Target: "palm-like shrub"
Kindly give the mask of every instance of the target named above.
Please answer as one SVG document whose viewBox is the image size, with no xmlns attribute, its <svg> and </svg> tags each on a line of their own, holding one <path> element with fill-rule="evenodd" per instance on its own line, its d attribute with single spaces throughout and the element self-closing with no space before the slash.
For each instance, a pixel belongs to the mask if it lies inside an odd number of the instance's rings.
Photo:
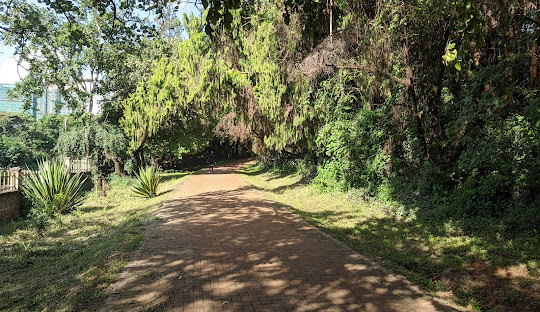
<svg viewBox="0 0 540 312">
<path fill-rule="evenodd" d="M 44 161 L 38 164 L 38 171 L 31 172 L 24 180 L 22 190 L 25 196 L 30 199 L 36 209 L 49 216 L 53 214 L 66 212 L 76 207 L 82 203 L 84 195 L 82 189 L 85 179 L 80 172 L 72 175 L 69 169 L 62 163 L 58 161 Z"/>
<path fill-rule="evenodd" d="M 140 168 L 138 173 L 136 173 L 137 182 L 134 186 L 134 192 L 138 195 L 142 197 L 149 198 L 156 196 L 159 183 L 161 178 L 160 175 L 160 170 L 153 166 L 148 166 L 145 168 Z"/>
</svg>

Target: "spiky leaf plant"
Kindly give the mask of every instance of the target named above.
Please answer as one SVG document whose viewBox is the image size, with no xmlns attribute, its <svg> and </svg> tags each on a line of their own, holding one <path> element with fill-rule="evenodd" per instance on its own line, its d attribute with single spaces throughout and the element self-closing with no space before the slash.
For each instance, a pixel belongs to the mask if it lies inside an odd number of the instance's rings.
<svg viewBox="0 0 540 312">
<path fill-rule="evenodd" d="M 38 164 L 38 171 L 31 172 L 24 180 L 22 188 L 23 194 L 30 199 L 35 208 L 45 213 L 49 216 L 56 213 L 63 213 L 73 209 L 82 203 L 84 195 L 82 189 L 85 179 L 81 173 L 71 174 L 70 170 L 62 163 L 58 161 L 44 161 Z"/>
<path fill-rule="evenodd" d="M 148 166 L 145 168 L 140 168 L 138 173 L 136 173 L 137 182 L 134 186 L 134 192 L 138 195 L 142 197 L 149 198 L 156 196 L 159 183 L 161 178 L 160 175 L 160 170 L 153 166 Z"/>
</svg>

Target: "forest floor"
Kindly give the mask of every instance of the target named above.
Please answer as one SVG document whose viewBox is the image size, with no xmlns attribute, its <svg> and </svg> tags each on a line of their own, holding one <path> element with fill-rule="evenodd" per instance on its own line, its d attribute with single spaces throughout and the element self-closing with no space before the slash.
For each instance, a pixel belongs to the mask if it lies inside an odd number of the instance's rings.
<svg viewBox="0 0 540 312">
<path fill-rule="evenodd" d="M 114 287 L 101 311 L 334 311 L 456 311 L 444 301 L 427 294 L 403 278 L 381 267 L 292 213 L 293 208 L 264 198 L 263 192 L 245 182 L 239 173 L 246 161 L 220 166 L 212 173 L 201 171 L 176 188 L 169 199 L 159 210 L 156 221 L 146 231 L 140 247 Z"/>
</svg>

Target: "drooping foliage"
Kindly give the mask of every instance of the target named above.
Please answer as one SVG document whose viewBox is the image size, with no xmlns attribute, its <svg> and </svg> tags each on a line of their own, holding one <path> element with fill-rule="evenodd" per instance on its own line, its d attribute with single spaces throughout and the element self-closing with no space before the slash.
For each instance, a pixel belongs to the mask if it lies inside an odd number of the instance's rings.
<svg viewBox="0 0 540 312">
<path fill-rule="evenodd" d="M 127 140 L 123 131 L 117 125 L 101 122 L 97 120 L 94 120 L 74 125 L 65 131 L 60 132 L 55 149 L 56 153 L 64 157 L 70 157 L 75 159 L 86 158 L 90 160 L 97 170 L 101 173 L 104 171 L 106 162 L 111 162 L 114 166 L 114 172 L 118 175 L 123 175 L 123 163 L 127 158 Z"/>
<path fill-rule="evenodd" d="M 121 125 L 131 139 L 130 146 L 132 150 L 140 152 L 145 148 L 153 156 L 158 157 L 167 153 L 171 153 L 181 159 L 183 156 L 199 152 L 208 145 L 212 138 L 212 131 L 217 121 L 215 111 L 226 94 L 226 90 L 220 88 L 220 80 L 224 79 L 214 70 L 219 64 L 211 55 L 208 38 L 202 33 L 200 20 L 193 18 L 189 19 L 185 17 L 187 30 L 191 39 L 178 43 L 178 52 L 169 58 L 161 58 L 156 64 L 152 75 L 146 80 L 140 80 L 136 91 L 124 101 L 124 115 L 120 121 Z"/>
<path fill-rule="evenodd" d="M 213 28 L 211 37 L 207 36 L 198 20 L 191 18 L 187 39 L 179 44 L 178 59 L 164 59 L 157 63 L 152 77 L 146 82 L 141 82 L 136 93 L 125 102 L 123 126 L 131 138 L 131 149 L 137 149 L 147 140 L 161 141 L 159 133 L 165 129 L 186 129 L 177 138 L 202 138 L 200 148 L 212 134 L 210 130 L 216 127 L 216 133 L 238 142 L 248 143 L 259 157 L 268 161 L 302 159 L 317 168 L 314 183 L 337 189 L 361 188 L 373 196 L 419 203 L 447 217 L 461 219 L 468 216 L 505 218 L 509 227 L 517 222 L 516 216 L 522 215 L 527 228 L 540 222 L 534 215 L 538 207 L 539 118 L 538 85 L 538 7 L 533 1 L 394 1 L 335 1 L 309 22 L 324 25 L 315 34 L 306 30 L 306 4 L 295 4 L 295 10 L 289 10 L 290 3 L 258 3 L 228 8 L 220 18 L 227 19 L 228 28 Z M 212 25 L 214 17 L 205 16 L 206 20 Z M 175 141 L 172 146 L 190 146 Z"/>
</svg>

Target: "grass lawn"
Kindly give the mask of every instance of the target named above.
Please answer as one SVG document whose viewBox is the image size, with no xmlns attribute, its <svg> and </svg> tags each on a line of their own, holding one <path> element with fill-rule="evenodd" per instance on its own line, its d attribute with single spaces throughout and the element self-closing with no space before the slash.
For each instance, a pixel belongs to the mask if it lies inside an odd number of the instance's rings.
<svg viewBox="0 0 540 312">
<path fill-rule="evenodd" d="M 100 197 L 95 193 L 89 193 L 83 205 L 77 211 L 54 218 L 41 237 L 24 219 L 0 224 L 0 311 L 94 311 L 99 309 L 106 298 L 109 287 L 116 281 L 119 274 L 142 239 L 145 227 L 155 219 L 155 212 L 169 196 L 173 188 L 187 177 L 187 173 L 164 174 L 158 190 L 158 196 L 148 200 L 135 197 L 130 188 L 134 181 L 130 178 L 118 178 L 110 182 L 107 197 Z"/>
<path fill-rule="evenodd" d="M 540 236 L 538 232 L 510 238 L 499 235 L 492 224 L 483 224 L 475 233 L 465 232 L 455 221 L 420 218 L 414 214 L 400 215 L 398 203 L 383 203 L 363 198 L 356 192 L 322 192 L 313 186 L 303 183 L 300 175 L 268 171 L 257 165 L 244 168 L 243 178 L 249 183 L 262 190 L 267 198 L 277 202 L 301 216 L 324 231 L 343 241 L 351 247 L 397 273 L 401 274 L 430 292 L 446 299 L 456 302 L 470 310 L 492 311 L 540 311 Z"/>
</svg>

